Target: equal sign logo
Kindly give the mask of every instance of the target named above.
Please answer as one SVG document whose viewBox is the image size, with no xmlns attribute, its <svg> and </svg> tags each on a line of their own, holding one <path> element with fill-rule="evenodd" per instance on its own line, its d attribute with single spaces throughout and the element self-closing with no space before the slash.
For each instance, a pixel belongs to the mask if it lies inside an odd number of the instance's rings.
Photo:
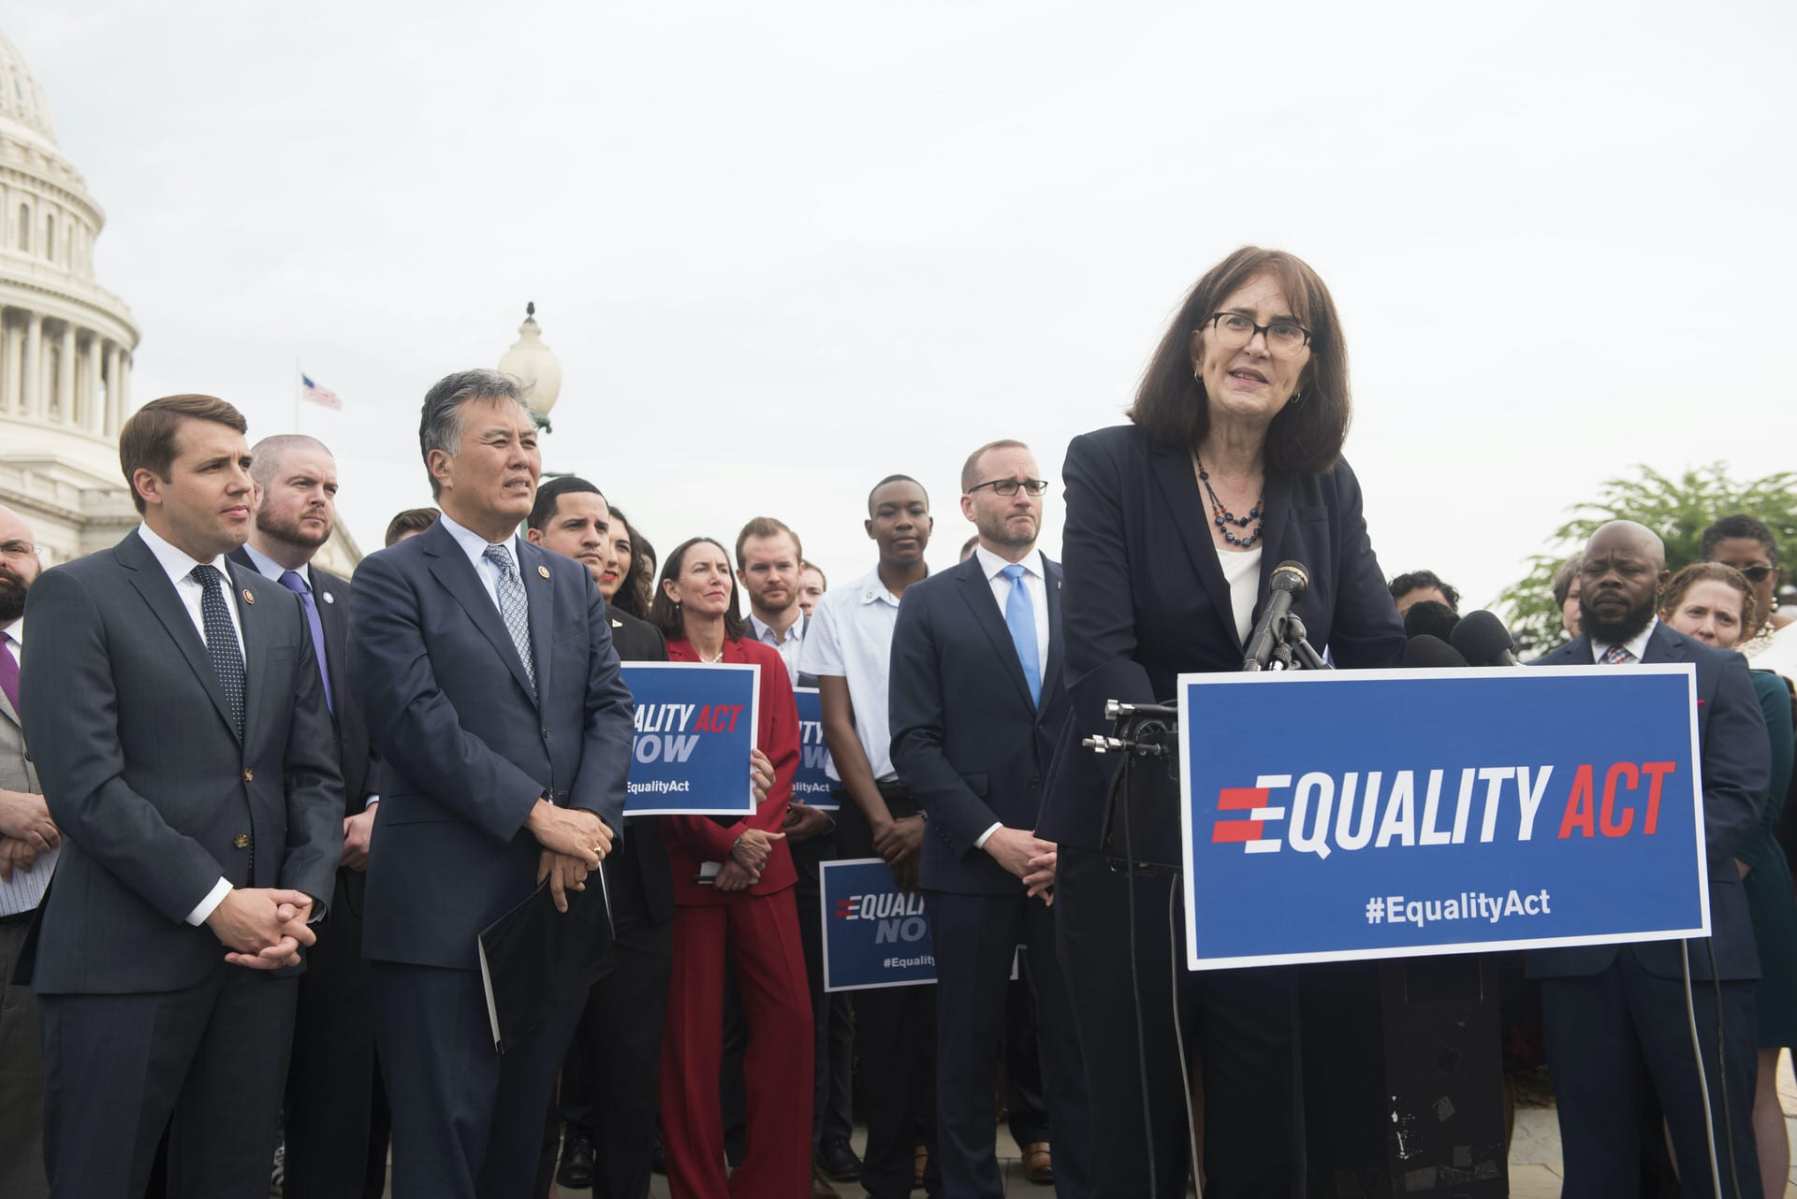
<svg viewBox="0 0 1797 1199">
<path fill-rule="evenodd" d="M 1213 827 L 1212 844 L 1240 843 L 1248 854 L 1279 852 L 1282 847 L 1283 840 L 1263 838 L 1264 822 L 1284 820 L 1285 808 L 1266 806 L 1270 793 L 1267 787 L 1220 788 L 1218 806 L 1221 812 L 1246 812 L 1245 818 L 1218 819 Z"/>
</svg>

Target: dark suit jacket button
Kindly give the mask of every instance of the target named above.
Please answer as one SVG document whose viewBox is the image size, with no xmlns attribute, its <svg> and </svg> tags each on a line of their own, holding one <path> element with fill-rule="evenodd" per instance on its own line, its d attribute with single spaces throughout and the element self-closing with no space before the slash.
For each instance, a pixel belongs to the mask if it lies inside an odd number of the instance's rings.
<svg viewBox="0 0 1797 1199">
<path fill-rule="evenodd" d="M 254 772 L 250 769 L 244 769 L 242 772 L 242 780 L 247 783 L 254 781 Z"/>
<path fill-rule="evenodd" d="M 233 838 L 233 846 L 237 849 L 246 849 L 250 847 L 251 839 L 249 835 L 240 833 Z"/>
</svg>

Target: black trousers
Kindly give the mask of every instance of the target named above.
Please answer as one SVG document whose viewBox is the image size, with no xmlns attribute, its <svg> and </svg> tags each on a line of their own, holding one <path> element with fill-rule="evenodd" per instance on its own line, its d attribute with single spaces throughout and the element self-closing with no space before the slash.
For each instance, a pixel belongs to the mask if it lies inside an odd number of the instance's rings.
<svg viewBox="0 0 1797 1199">
<path fill-rule="evenodd" d="M 1051 1140 L 1048 1114 L 1044 1097 L 1037 1009 L 1032 972 L 1026 955 L 1020 963 L 1019 977 L 1007 985 L 1003 1028 L 1006 1108 L 1008 1125 L 1014 1139 L 1020 1147 Z"/>
<path fill-rule="evenodd" d="M 861 1185 L 875 1199 L 906 1199 L 913 1186 L 915 1148 L 922 1143 L 930 1151 L 925 1187 L 931 1197 L 944 1194 L 936 1138 L 935 1079 L 937 996 L 934 986 L 903 986 L 854 992 L 855 1032 L 863 1071 L 868 1132 Z M 852 799 L 839 791 L 838 848 L 842 859 L 875 857 L 870 827 Z M 895 818 L 915 814 L 915 805 L 896 790 L 885 795 Z"/>
<path fill-rule="evenodd" d="M 1286 1199 L 1302 1191 L 1301 1091 L 1296 1044 L 1296 973 L 1280 968 L 1191 973 L 1185 969 L 1173 872 L 1135 873 L 1134 974 L 1140 986 L 1132 984 L 1130 878 L 1095 851 L 1063 845 L 1060 849 L 1054 912 L 1062 968 L 1070 990 L 1087 1077 L 1096 1178 L 1093 1194 L 1110 1199 L 1180 1199 L 1190 1172 L 1189 1092 L 1181 1067 L 1200 1058 L 1207 1102 L 1205 1130 L 1206 1199 Z M 1156 1186 L 1150 1187 L 1149 1160 L 1155 1163 Z"/>
<path fill-rule="evenodd" d="M 45 1154 L 52 1193 L 85 1199 L 139 1199 L 145 1192 L 165 1127 L 169 1133 L 167 1193 L 177 1199 L 262 1199 L 267 1194 L 292 1034 L 298 980 L 227 965 L 221 960 L 210 978 L 194 987 L 162 994 L 40 995 L 45 1071 Z"/>
<path fill-rule="evenodd" d="M 829 993 L 824 990 L 820 864 L 837 857 L 837 839 L 835 831 L 791 846 L 798 877 L 795 896 L 814 1017 L 814 1046 L 815 1080 L 812 1140 L 814 1153 L 828 1144 L 849 1142 L 853 1131 L 852 1098 L 852 1075 L 855 1029 L 852 1003 L 848 992 Z"/>
<path fill-rule="evenodd" d="M 1086 1199 L 1094 1185 L 1086 1082 L 1069 997 L 1055 953 L 1052 909 L 1018 889 L 1011 895 L 931 893 L 926 896 L 937 968 L 939 1005 L 954 1018 L 937 1021 L 938 1139 L 945 1192 L 958 1198 L 1002 1199 L 1004 1186 L 996 1160 L 993 1100 L 999 1053 L 1007 1032 L 1004 1021 L 1011 966 L 1017 946 L 1023 946 L 1031 968 L 1041 1036 L 1040 1070 L 1045 1083 L 1051 1133 L 1053 1143 L 1056 1192 L 1067 1199 Z"/>
<path fill-rule="evenodd" d="M 672 950 L 671 923 L 653 925 L 620 914 L 606 970 L 590 990 L 578 1029 L 566 1055 L 561 1084 L 562 1112 L 571 1130 L 582 1131 L 592 1139 L 596 1150 L 594 1199 L 643 1199 L 649 1188 L 657 1126 L 660 1060 Z"/>
<path fill-rule="evenodd" d="M 392 1199 L 541 1199 L 534 1191 L 544 1135 L 544 1119 L 558 1067 L 576 1025 L 590 978 L 577 981 L 551 1010 L 550 1021 L 504 1055 L 494 1052 L 479 972 L 377 961 L 369 963 L 375 1004 L 378 1053 L 391 1108 L 393 1136 Z"/>
<path fill-rule="evenodd" d="M 1565 1165 L 1563 1195 L 1568 1199 L 1632 1199 L 1639 1194 L 1644 1115 L 1657 1098 L 1677 1156 L 1681 1195 L 1696 1198 L 1713 1194 L 1703 1109 L 1682 980 L 1661 978 L 1643 971 L 1626 947 L 1608 969 L 1591 976 L 1542 979 L 1542 992 L 1548 1059 L 1557 1101 Z M 1759 1199 L 1762 1193 L 1751 1116 L 1757 1070 L 1755 981 L 1727 981 L 1720 983 L 1723 1038 L 1718 1058 L 1716 983 L 1700 978 L 1693 983 L 1694 1012 L 1711 1101 L 1724 1194 L 1734 1196 L 1737 1176 L 1740 1199 Z M 1731 1124 L 1735 1174 L 1730 1173 Z"/>
<path fill-rule="evenodd" d="M 366 1194 L 371 1152 L 385 1158 L 385 1139 L 375 1146 L 372 1130 L 376 1085 L 373 1009 L 366 964 L 360 959 L 364 875 L 339 869 L 335 890 L 315 946 L 307 951 L 307 969 L 299 980 L 291 1069 L 287 1080 L 284 1124 L 286 1151 L 286 1194 L 289 1199 L 343 1199 Z"/>
</svg>

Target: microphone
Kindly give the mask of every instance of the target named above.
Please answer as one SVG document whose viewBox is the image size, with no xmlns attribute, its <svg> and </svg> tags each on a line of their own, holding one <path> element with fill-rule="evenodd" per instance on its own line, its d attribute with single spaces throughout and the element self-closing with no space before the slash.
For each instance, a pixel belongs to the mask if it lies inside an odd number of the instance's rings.
<svg viewBox="0 0 1797 1199">
<path fill-rule="evenodd" d="M 1516 666 L 1521 664 L 1514 651 L 1514 642 L 1504 624 L 1491 612 L 1482 610 L 1465 615 L 1456 626 L 1451 637 L 1452 644 L 1473 666 Z"/>
<path fill-rule="evenodd" d="M 1287 618 L 1308 589 L 1308 572 L 1301 563 L 1288 560 L 1277 565 L 1269 578 L 1271 593 L 1247 644 L 1243 670 L 1252 672 L 1265 670 Z"/>
<path fill-rule="evenodd" d="M 1403 616 L 1404 629 L 1407 637 L 1429 635 L 1446 643 L 1450 641 L 1455 626 L 1461 618 L 1445 604 L 1434 601 L 1421 601 L 1411 606 Z"/>
<path fill-rule="evenodd" d="M 1467 659 L 1455 648 L 1439 638 L 1429 634 L 1420 634 L 1409 639 L 1406 645 L 1403 658 L 1403 667 L 1416 669 L 1464 668 L 1469 665 Z"/>
</svg>

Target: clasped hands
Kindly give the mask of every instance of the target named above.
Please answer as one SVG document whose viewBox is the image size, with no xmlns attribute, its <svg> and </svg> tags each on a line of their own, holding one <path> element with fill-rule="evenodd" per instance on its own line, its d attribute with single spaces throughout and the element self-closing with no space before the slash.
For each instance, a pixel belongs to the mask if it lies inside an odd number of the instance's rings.
<svg viewBox="0 0 1797 1199">
<path fill-rule="evenodd" d="M 1001 826 L 986 840 L 985 851 L 1007 871 L 1022 881 L 1029 897 L 1041 897 L 1045 905 L 1052 906 L 1055 875 L 1058 859 L 1057 844 L 1040 839 L 1033 832 Z"/>
<path fill-rule="evenodd" d="M 724 862 L 712 883 L 717 890 L 728 892 L 748 890 L 758 883 L 763 869 L 776 841 L 785 839 L 786 833 L 768 833 L 758 829 L 746 829 L 733 845 L 729 859 Z M 757 806 L 765 799 L 775 782 L 775 773 L 770 760 L 759 748 L 753 748 L 750 759 L 752 797 Z"/>
<path fill-rule="evenodd" d="M 60 842 L 60 833 L 49 814 L 45 799 L 39 795 L 0 789 L 0 880 L 10 880 L 14 870 L 29 870 L 35 863 L 38 856 L 57 847 Z"/>
<path fill-rule="evenodd" d="M 205 922 L 227 948 L 226 961 L 246 968 L 265 971 L 300 965 L 300 947 L 314 945 L 317 936 L 308 925 L 314 902 L 311 896 L 299 891 L 280 888 L 235 888 L 226 894 Z"/>
<path fill-rule="evenodd" d="M 544 799 L 538 799 L 525 825 L 543 848 L 537 874 L 537 883 L 548 880 L 550 893 L 558 912 L 568 911 L 567 891 L 584 891 L 589 873 L 600 868 L 601 862 L 611 851 L 614 835 L 604 821 L 594 813 L 581 809 L 560 807 Z"/>
</svg>

